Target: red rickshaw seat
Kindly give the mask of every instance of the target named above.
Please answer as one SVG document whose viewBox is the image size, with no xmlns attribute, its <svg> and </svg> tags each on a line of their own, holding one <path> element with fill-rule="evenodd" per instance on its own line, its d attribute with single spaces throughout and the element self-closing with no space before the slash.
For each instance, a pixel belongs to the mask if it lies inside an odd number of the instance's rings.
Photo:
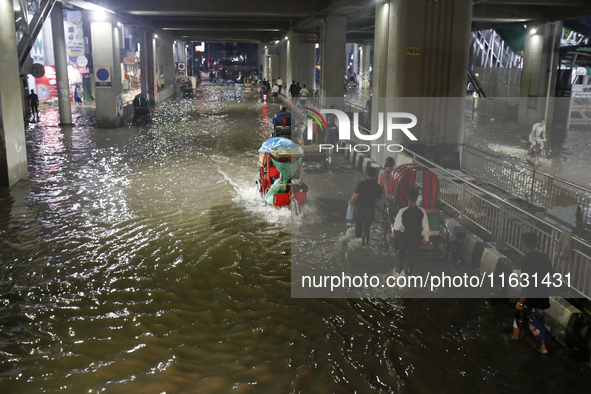
<svg viewBox="0 0 591 394">
<path fill-rule="evenodd" d="M 274 194 L 273 197 L 273 202 L 275 207 L 280 207 L 289 204 L 290 198 L 290 194 L 288 193 L 282 193 L 278 194 Z"/>
</svg>

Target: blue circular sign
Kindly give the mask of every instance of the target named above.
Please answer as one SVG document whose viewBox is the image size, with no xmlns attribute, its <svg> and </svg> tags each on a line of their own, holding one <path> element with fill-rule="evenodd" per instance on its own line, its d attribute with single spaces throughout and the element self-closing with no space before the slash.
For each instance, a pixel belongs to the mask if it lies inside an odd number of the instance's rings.
<svg viewBox="0 0 591 394">
<path fill-rule="evenodd" d="M 107 81 L 109 78 L 109 74 L 110 74 L 108 70 L 104 68 L 99 68 L 101 69 L 98 69 L 96 74 L 97 78 L 101 81 Z"/>
</svg>

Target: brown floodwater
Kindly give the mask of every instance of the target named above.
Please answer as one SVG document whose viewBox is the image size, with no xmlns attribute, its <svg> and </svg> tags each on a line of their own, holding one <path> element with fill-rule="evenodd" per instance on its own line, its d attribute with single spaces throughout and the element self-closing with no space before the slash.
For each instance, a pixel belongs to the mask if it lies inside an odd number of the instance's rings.
<svg viewBox="0 0 591 394">
<path fill-rule="evenodd" d="M 158 106 L 150 126 L 128 126 L 113 130 L 96 128 L 91 111 L 76 109 L 74 127 L 57 127 L 57 110 L 44 111 L 41 122 L 26 129 L 30 180 L 0 191 L 0 393 L 500 393 L 535 389 L 538 393 L 585 392 L 591 377 L 588 367 L 555 342 L 550 343 L 552 356 L 541 356 L 532 337 L 511 341 L 512 305 L 502 300 L 468 299 L 299 299 L 291 297 L 291 232 L 295 227 L 306 240 L 305 253 L 327 259 L 347 259 L 360 254 L 389 263 L 378 242 L 361 252 L 350 236 L 350 224 L 344 220 L 344 206 L 360 176 L 341 157 L 334 160 L 330 170 L 307 168 L 305 177 L 312 190 L 303 217 L 293 219 L 289 211 L 264 206 L 255 192 L 258 147 L 269 135 L 275 104 L 261 105 L 240 87 L 202 84 L 194 99 L 173 99 Z"/>
</svg>

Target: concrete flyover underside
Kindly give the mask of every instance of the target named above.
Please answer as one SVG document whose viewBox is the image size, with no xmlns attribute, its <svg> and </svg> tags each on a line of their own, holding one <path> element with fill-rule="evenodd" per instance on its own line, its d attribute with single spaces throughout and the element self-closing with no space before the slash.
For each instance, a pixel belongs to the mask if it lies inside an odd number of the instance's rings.
<svg viewBox="0 0 591 394">
<path fill-rule="evenodd" d="M 100 5 L 122 16 L 125 16 L 155 28 L 168 31 L 176 37 L 192 41 L 272 42 L 283 37 L 287 31 L 298 30 L 319 31 L 321 17 L 338 14 L 347 16 L 347 42 L 361 42 L 374 39 L 375 13 L 375 1 L 365 0 L 287 0 L 279 3 L 273 0 L 188 1 L 163 2 L 158 0 L 141 1 L 137 0 L 104 0 Z M 542 23 L 591 16 L 591 4 L 585 0 L 473 0 L 472 30 L 481 30 L 535 22 Z M 96 4 L 82 0 L 66 0 L 65 2 L 87 9 L 97 9 Z"/>
</svg>

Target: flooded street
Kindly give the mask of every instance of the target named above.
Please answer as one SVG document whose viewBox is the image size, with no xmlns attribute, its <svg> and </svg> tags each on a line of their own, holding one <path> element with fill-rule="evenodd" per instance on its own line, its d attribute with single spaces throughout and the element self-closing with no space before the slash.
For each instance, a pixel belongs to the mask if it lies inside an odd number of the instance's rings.
<svg viewBox="0 0 591 394">
<path fill-rule="evenodd" d="M 56 127 L 57 109 L 43 112 L 41 122 L 26 131 L 30 180 L 0 191 L 0 392 L 5 393 L 427 393 L 502 393 L 534 388 L 538 393 L 583 392 L 588 388 L 591 372 L 585 362 L 577 360 L 555 341 L 550 343 L 551 356 L 541 356 L 531 335 L 519 342 L 511 340 L 512 306 L 503 300 L 465 299 L 300 299 L 291 297 L 292 230 L 298 229 L 298 250 L 325 262 L 365 253 L 373 261 L 382 261 L 386 273 L 389 262 L 377 242 L 363 252 L 349 236 L 351 223 L 344 219 L 346 203 L 361 175 L 339 156 L 329 170 L 306 168 L 305 180 L 310 186 L 309 200 L 302 218 L 293 219 L 289 210 L 264 206 L 255 190 L 259 146 L 270 136 L 272 115 L 280 108 L 277 104 L 262 105 L 241 88 L 202 84 L 193 99 L 174 99 L 164 102 L 154 112 L 152 125 L 97 130 L 91 111 L 79 110 L 74 115 L 74 127 Z M 337 220 L 339 238 L 331 238 Z M 379 237 L 376 221 L 372 236 Z"/>
<path fill-rule="evenodd" d="M 529 145 L 528 138 L 532 125 L 520 125 L 515 122 L 496 119 L 481 115 L 477 115 L 472 119 L 471 114 L 466 114 L 464 144 L 484 150 L 493 154 L 529 167 L 536 166 L 538 170 L 547 174 L 567 180 L 587 188 L 591 187 L 591 144 L 588 132 L 567 129 L 547 126 L 547 140 L 544 144 L 548 155 L 546 159 L 534 160 L 526 156 Z"/>
</svg>

